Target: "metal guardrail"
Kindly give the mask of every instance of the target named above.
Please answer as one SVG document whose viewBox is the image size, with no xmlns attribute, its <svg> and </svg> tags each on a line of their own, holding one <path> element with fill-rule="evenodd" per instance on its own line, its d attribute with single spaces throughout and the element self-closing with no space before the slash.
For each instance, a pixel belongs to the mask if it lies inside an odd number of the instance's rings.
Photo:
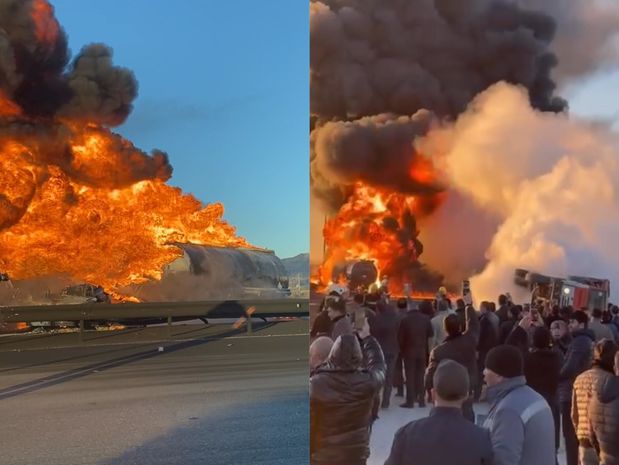
<svg viewBox="0 0 619 465">
<path fill-rule="evenodd" d="M 160 302 L 113 304 L 98 303 L 92 304 L 59 305 L 39 306 L 22 306 L 0 307 L 0 321 L 9 322 L 60 321 L 97 320 L 124 320 L 154 318 L 183 317 L 236 318 L 247 315 L 248 309 L 253 308 L 252 315 L 256 317 L 300 317 L 309 315 L 309 301 L 305 299 L 282 299 L 228 300 L 222 301 L 172 302 Z"/>
<path fill-rule="evenodd" d="M 80 321 L 80 333 L 84 330 L 84 321 L 122 321 L 156 319 L 166 319 L 169 327 L 174 318 L 188 317 L 203 318 L 247 318 L 247 331 L 251 332 L 251 317 L 265 318 L 274 317 L 309 317 L 309 299 L 297 299 L 281 298 L 277 299 L 230 300 L 220 301 L 175 302 L 163 302 L 108 304 L 102 303 L 63 305 L 33 306 L 22 306 L 0 307 L 0 323 L 23 322 L 27 323 L 43 321 L 55 322 L 60 321 Z"/>
</svg>

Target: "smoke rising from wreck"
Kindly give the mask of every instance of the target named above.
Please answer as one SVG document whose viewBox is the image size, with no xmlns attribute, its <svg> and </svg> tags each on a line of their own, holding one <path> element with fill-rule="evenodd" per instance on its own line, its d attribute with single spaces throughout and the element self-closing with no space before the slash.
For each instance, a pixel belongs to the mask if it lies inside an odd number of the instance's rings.
<svg viewBox="0 0 619 465">
<path fill-rule="evenodd" d="M 429 151 L 440 150 L 445 156 L 443 166 L 456 192 L 472 201 L 478 211 L 497 218 L 498 231 L 487 244 L 479 243 L 475 247 L 487 249 L 488 264 L 481 273 L 472 279 L 472 286 L 478 299 L 494 299 L 512 283 L 515 268 L 526 268 L 554 276 L 589 275 L 619 281 L 619 273 L 616 266 L 619 256 L 616 246 L 616 238 L 619 233 L 619 136 L 607 127 L 559 114 L 543 113 L 531 108 L 525 89 L 501 83 L 492 87 L 480 95 L 454 124 L 432 133 L 419 144 Z M 450 259 L 455 263 L 472 265 L 466 255 L 467 242 L 480 241 L 477 235 L 456 236 L 454 241 L 462 246 L 452 248 Z M 481 216 L 469 208 L 463 227 L 475 227 Z M 616 288 L 611 297 L 616 300 L 619 295 Z"/>
<path fill-rule="evenodd" d="M 0 8 L 0 89 L 30 117 L 46 117 L 61 116 L 114 127 L 124 122 L 132 109 L 132 102 L 137 96 L 137 81 L 130 70 L 112 64 L 112 50 L 102 44 L 92 44 L 84 47 L 71 63 L 68 69 L 70 54 L 65 33 L 53 15 L 53 9 L 46 0 L 1 0 Z"/>
<path fill-rule="evenodd" d="M 364 117 L 354 121 L 341 121 L 327 122 L 313 133 L 313 146 L 315 175 L 325 177 L 321 184 L 333 185 L 335 190 L 339 186 L 350 186 L 359 180 L 372 186 L 391 188 L 404 193 L 418 193 L 427 192 L 431 194 L 442 190 L 441 186 L 429 184 L 422 179 L 417 179 L 411 171 L 411 167 L 415 160 L 415 153 L 412 142 L 417 136 L 426 134 L 433 118 L 428 111 L 420 111 L 412 116 L 398 116 L 386 114 Z M 315 191 L 320 196 L 321 190 Z"/>
<path fill-rule="evenodd" d="M 566 102 L 553 94 L 556 86 L 550 75 L 558 60 L 549 48 L 556 29 L 555 21 L 545 13 L 523 9 L 511 2 L 482 0 L 457 2 L 445 0 L 379 1 L 337 1 L 310 2 L 311 170 L 312 200 L 331 217 L 336 225 L 347 204 L 358 202 L 356 186 L 360 183 L 383 190 L 414 195 L 418 204 L 427 204 L 430 208 L 417 208 L 414 212 L 424 238 L 424 224 L 443 223 L 431 220 L 443 201 L 453 208 L 463 198 L 439 193 L 449 187 L 433 167 L 437 154 L 418 151 L 415 141 L 439 125 L 456 118 L 478 94 L 493 84 L 502 81 L 523 86 L 527 89 L 530 104 L 540 111 L 560 112 L 566 108 Z M 361 220 L 344 222 L 350 237 L 358 237 Z M 351 251 L 332 251 L 327 237 L 327 263 L 336 255 L 351 255 Z M 485 235 L 490 237 L 496 226 L 496 219 L 486 219 Z M 409 240 L 417 239 L 418 230 Z"/>
<path fill-rule="evenodd" d="M 326 122 L 334 120 L 351 120 L 353 126 L 365 126 L 358 118 L 386 113 L 411 117 L 424 108 L 441 118 L 457 116 L 476 95 L 495 82 L 503 81 L 526 86 L 529 90 L 533 106 L 542 110 L 559 111 L 565 108 L 565 102 L 553 94 L 555 85 L 549 75 L 557 60 L 549 48 L 556 27 L 552 18 L 542 13 L 522 10 L 518 6 L 500 1 L 470 0 L 461 2 L 421 0 L 404 1 L 315 1 L 310 3 L 310 78 L 310 100 L 315 138 L 320 139 L 320 131 L 330 131 L 331 143 L 342 150 L 312 151 L 312 191 L 336 210 L 342 203 L 341 188 L 352 185 L 332 174 L 348 170 L 359 173 L 360 167 L 366 168 L 360 179 L 376 177 L 382 167 L 391 172 L 397 159 L 402 161 L 399 172 L 408 172 L 410 157 L 402 157 L 401 152 L 410 148 L 410 141 L 375 148 L 382 151 L 382 163 L 357 163 L 355 155 L 345 152 L 351 144 L 341 143 Z M 349 138 L 349 132 L 343 130 L 340 137 Z M 396 179 L 395 190 L 401 186 L 401 179 Z"/>
<path fill-rule="evenodd" d="M 65 33 L 54 16 L 54 10 L 47 0 L 0 0 L 0 270 L 19 280 L 49 276 L 69 276 L 73 279 L 100 284 L 111 290 L 161 276 L 163 267 L 181 254 L 171 243 L 196 243 L 219 246 L 254 247 L 235 234 L 235 229 L 223 220 L 223 205 L 205 204 L 165 182 L 172 176 L 172 168 L 165 153 L 157 149 L 148 154 L 109 129 L 124 122 L 130 114 L 139 87 L 132 71 L 112 64 L 112 49 L 102 44 L 88 44 L 72 60 Z"/>
<path fill-rule="evenodd" d="M 171 177 L 172 168 L 165 153 L 158 150 L 149 155 L 100 125 L 113 126 L 123 123 L 132 109 L 132 102 L 137 96 L 137 82 L 132 72 L 112 64 L 112 50 L 103 44 L 92 44 L 84 47 L 69 66 L 69 52 L 65 33 L 54 17 L 52 7 L 45 1 L 1 0 L 0 8 L 0 99 L 14 103 L 19 109 L 7 118 L 0 118 L 0 146 L 18 143 L 34 158 L 30 161 L 38 170 L 37 174 L 23 173 L 20 180 L 27 185 L 28 195 L 12 199 L 6 194 L 9 188 L 2 189 L 2 208 L 0 212 L 0 228 L 14 225 L 25 212 L 37 190 L 49 177 L 49 166 L 58 167 L 72 179 L 93 187 L 122 188 L 147 179 L 167 180 Z M 78 150 L 87 144 L 88 136 L 100 134 L 107 136 L 105 140 L 112 157 L 93 157 Z"/>
</svg>

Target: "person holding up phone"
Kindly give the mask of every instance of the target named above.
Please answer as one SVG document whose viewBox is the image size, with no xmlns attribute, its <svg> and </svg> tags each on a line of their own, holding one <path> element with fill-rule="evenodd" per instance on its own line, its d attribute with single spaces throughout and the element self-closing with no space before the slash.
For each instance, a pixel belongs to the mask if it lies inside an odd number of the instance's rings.
<svg viewBox="0 0 619 465">
<path fill-rule="evenodd" d="M 370 335 L 369 325 L 366 320 L 363 327 L 352 334 L 344 334 L 336 339 L 326 363 L 320 366 L 310 380 L 310 461 L 312 465 L 326 465 L 350 463 L 366 463 L 370 453 L 369 444 L 373 408 L 375 399 L 384 382 L 386 368 L 382 351 L 376 339 Z"/>
</svg>

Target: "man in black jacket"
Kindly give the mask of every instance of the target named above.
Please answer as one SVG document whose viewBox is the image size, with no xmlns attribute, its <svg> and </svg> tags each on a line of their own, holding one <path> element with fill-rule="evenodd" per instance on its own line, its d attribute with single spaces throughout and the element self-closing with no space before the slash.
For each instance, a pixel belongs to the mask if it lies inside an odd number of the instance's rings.
<svg viewBox="0 0 619 465">
<path fill-rule="evenodd" d="M 327 308 L 330 300 L 339 300 L 341 297 L 338 292 L 333 291 L 323 299 L 320 305 L 319 312 L 315 319 L 314 319 L 310 333 L 310 337 L 312 340 L 321 336 L 330 336 L 333 328 L 333 322 L 328 314 Z"/>
<path fill-rule="evenodd" d="M 377 308 L 378 314 L 370 320 L 370 332 L 378 341 L 384 354 L 386 366 L 386 377 L 383 391 L 381 407 L 385 409 L 389 408 L 393 382 L 394 378 L 394 369 L 399 352 L 398 337 L 398 331 L 400 319 L 394 308 L 389 303 L 380 303 Z"/>
<path fill-rule="evenodd" d="M 457 315 L 450 315 L 445 318 L 443 323 L 448 336 L 444 342 L 432 350 L 428 367 L 425 374 L 425 388 L 430 390 L 433 386 L 433 379 L 434 373 L 439 363 L 443 360 L 449 359 L 457 362 L 467 368 L 470 380 L 475 380 L 477 376 L 476 351 L 479 333 L 479 322 L 477 316 L 473 307 L 469 305 L 466 310 L 466 329 L 462 333 Z M 472 399 L 468 399 L 464 402 L 463 409 L 464 417 L 471 421 L 474 421 L 474 414 L 472 406 Z"/>
<path fill-rule="evenodd" d="M 560 443 L 560 419 L 558 395 L 559 374 L 563 361 L 563 356 L 557 351 L 551 348 L 552 340 L 550 331 L 544 326 L 534 328 L 532 340 L 532 347 L 529 353 L 527 353 L 524 359 L 524 369 L 527 385 L 544 397 L 551 409 L 553 416 L 555 427 L 555 449 L 558 450 Z"/>
<path fill-rule="evenodd" d="M 435 404 L 428 417 L 411 422 L 400 429 L 395 435 L 390 455 L 384 465 L 408 465 L 413 463 L 417 465 L 491 465 L 493 453 L 491 440 L 488 430 L 479 427 L 464 419 L 462 413 L 462 404 L 469 395 L 469 381 L 467 369 L 456 362 L 449 360 L 443 360 L 434 372 L 433 385 L 433 395 Z"/>
<path fill-rule="evenodd" d="M 483 375 L 484 365 L 486 354 L 498 344 L 499 340 L 498 328 L 495 324 L 494 318 L 498 321 L 498 317 L 490 311 L 490 303 L 485 301 L 480 303 L 479 332 L 479 339 L 477 348 L 478 352 L 477 363 L 477 380 L 483 380 Z M 483 382 L 475 382 L 475 399 L 479 400 Z"/>
<path fill-rule="evenodd" d="M 566 444 L 575 437 L 573 424 L 571 420 L 570 411 L 573 381 L 564 379 L 559 381 L 558 386 L 557 398 L 559 407 L 559 412 L 561 428 L 562 433 L 565 440 Z M 568 352 L 569 347 L 572 339 L 566 322 L 563 319 L 554 321 L 551 325 L 550 329 L 553 341 L 553 350 L 559 354 L 562 360 L 561 367 L 562 367 Z"/>
<path fill-rule="evenodd" d="M 430 317 L 422 312 L 423 308 L 409 310 L 406 316 L 400 323 L 398 334 L 398 338 L 400 349 L 402 355 L 406 376 L 406 402 L 400 407 L 409 408 L 413 408 L 416 400 L 422 408 L 425 406 L 423 382 L 424 373 L 430 340 L 433 336 L 433 332 Z M 421 305 L 427 305 L 428 303 L 424 301 Z"/>
<path fill-rule="evenodd" d="M 499 317 L 500 322 L 502 323 L 508 320 L 510 315 L 509 314 L 509 307 L 510 307 L 508 299 L 506 295 L 501 294 L 498 299 L 499 307 L 495 314 Z"/>
<path fill-rule="evenodd" d="M 509 308 L 509 317 L 507 320 L 500 323 L 499 332 L 499 344 L 505 344 L 507 339 L 514 328 L 518 323 L 522 315 L 523 311 L 523 307 L 520 305 L 514 305 Z"/>
<path fill-rule="evenodd" d="M 399 348 L 399 342 L 398 345 L 398 353 L 394 368 L 394 376 L 393 383 L 397 390 L 396 396 L 403 397 L 404 395 L 404 379 L 403 370 L 404 368 L 402 354 Z M 399 328 L 399 324 L 406 316 L 409 306 L 408 298 L 398 298 L 396 305 L 397 308 L 396 313 L 398 320 L 398 330 Z"/>
<path fill-rule="evenodd" d="M 374 400 L 385 379 L 385 364 L 382 352 L 376 339 L 369 334 L 369 326 L 366 321 L 365 327 L 356 334 L 346 334 L 339 337 L 335 342 L 326 364 L 317 369 L 315 375 L 310 378 L 310 455 L 311 465 L 365 465 L 370 452 L 369 447 L 370 427 Z"/>
<path fill-rule="evenodd" d="M 465 301 L 461 298 L 460 298 L 456 300 L 456 305 L 455 314 L 458 316 L 461 328 L 461 330 L 463 333 L 466 327 L 466 305 Z"/>
<path fill-rule="evenodd" d="M 575 311 L 570 316 L 569 327 L 572 337 L 572 341 L 570 344 L 561 369 L 559 377 L 560 383 L 564 382 L 569 385 L 569 402 L 562 402 L 560 407 L 562 416 L 571 418 L 571 404 L 573 392 L 573 385 L 577 376 L 590 368 L 592 360 L 593 345 L 595 340 L 595 336 L 592 331 L 587 329 L 588 323 L 588 317 L 583 311 Z M 573 423 L 563 421 L 564 435 L 566 443 L 566 457 L 567 465 L 578 465 L 578 442 Z"/>
</svg>

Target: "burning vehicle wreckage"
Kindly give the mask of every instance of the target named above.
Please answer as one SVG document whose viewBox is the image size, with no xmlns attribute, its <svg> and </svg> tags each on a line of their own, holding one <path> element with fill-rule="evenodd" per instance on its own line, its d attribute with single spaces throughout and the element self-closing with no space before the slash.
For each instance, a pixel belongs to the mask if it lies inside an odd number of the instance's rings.
<svg viewBox="0 0 619 465">
<path fill-rule="evenodd" d="M 313 218 L 325 217 L 323 231 L 312 230 L 314 265 L 319 265 L 312 279 L 314 291 L 326 292 L 331 284 L 365 288 L 388 277 L 389 292 L 396 295 L 426 293 L 446 285 L 475 277 L 480 294 L 489 299 L 514 286 L 509 280 L 519 257 L 542 255 L 530 244 L 542 243 L 563 252 L 563 269 L 579 269 L 574 248 L 595 249 L 590 245 L 600 238 L 596 254 L 608 273 L 615 268 L 614 244 L 608 243 L 606 230 L 615 230 L 616 202 L 590 225 L 589 207 L 608 192 L 616 192 L 616 137 L 608 138 L 566 118 L 567 102 L 556 93 L 555 69 L 560 62 L 553 39 L 567 40 L 545 6 L 559 2 L 513 1 L 366 1 L 310 0 L 310 176 Z M 548 278 L 545 283 L 525 283 L 532 297 L 563 301 L 556 294 L 572 295 L 578 305 L 586 288 L 591 296 L 608 292 L 607 287 L 596 288 L 598 280 Z M 593 173 L 575 174 L 576 167 L 587 166 L 608 152 L 608 190 L 592 190 L 589 198 L 578 204 L 581 214 L 575 216 L 572 198 L 561 190 L 568 186 L 578 193 Z M 534 263 L 541 268 L 557 268 L 547 257 Z M 556 212 L 569 211 L 569 223 Z M 518 139 L 537 142 L 519 145 Z M 574 60 L 573 47 L 569 47 L 570 61 Z M 583 242 L 573 241 L 580 231 Z M 526 205 L 536 209 L 533 215 Z"/>
<path fill-rule="evenodd" d="M 124 291 L 131 294 L 123 294 L 116 292 L 107 293 L 102 286 L 85 283 L 69 285 L 57 293 L 46 291 L 42 299 L 35 300 L 32 296 L 19 293 L 19 283 L 13 283 L 6 273 L 0 274 L 5 288 L 13 292 L 5 293 L 2 305 L 70 305 L 106 303 L 115 303 L 119 304 L 154 301 L 160 302 L 171 301 L 206 300 L 233 300 L 247 298 L 284 298 L 290 296 L 289 279 L 283 263 L 272 251 L 235 248 L 225 248 L 191 244 L 174 244 L 183 252 L 182 256 L 165 266 L 162 278 L 127 287 Z M 38 322 L 30 325 L 34 327 L 55 326 L 48 322 Z M 57 326 L 74 326 L 76 322 L 58 322 Z M 159 322 L 153 319 L 136 322 L 141 324 Z M 92 322 L 93 327 L 105 322 Z M 129 324 L 129 322 L 117 321 L 115 322 Z"/>
<path fill-rule="evenodd" d="M 0 290 L 1 305 L 219 299 L 288 295 L 288 280 L 282 262 L 271 252 L 255 246 L 236 234 L 235 228 L 223 219 L 224 209 L 221 203 L 206 204 L 168 183 L 173 173 L 167 154 L 156 149 L 146 153 L 112 130 L 125 122 L 131 112 L 138 88 L 134 74 L 128 69 L 114 65 L 112 49 L 103 44 L 89 44 L 71 58 L 66 35 L 54 15 L 53 7 L 45 0 L 0 0 L 0 11 L 11 11 L 10 15 L 0 15 L 0 270 L 3 274 Z"/>
<path fill-rule="evenodd" d="M 388 288 L 389 293 L 393 295 L 410 295 L 420 298 L 428 297 L 445 282 L 443 276 L 423 264 L 419 258 L 423 251 L 423 245 L 418 237 L 419 233 L 416 221 L 416 214 L 428 205 L 413 196 L 400 193 L 383 191 L 379 189 L 357 184 L 350 200 L 344 205 L 336 216 L 326 220 L 323 231 L 325 250 L 323 263 L 318 269 L 313 278 L 314 291 L 325 292 L 330 284 L 344 285 L 351 293 L 358 292 L 368 293 L 376 287 Z"/>
<path fill-rule="evenodd" d="M 46 291 L 41 299 L 37 300 L 31 295 L 20 294 L 19 282 L 14 283 L 6 273 L 0 273 L 0 281 L 5 283 L 5 288 L 14 291 L 4 298 L 3 305 L 44 305 L 108 303 L 120 303 L 212 299 L 237 299 L 254 297 L 273 298 L 289 296 L 291 294 L 287 272 L 281 260 L 271 250 L 215 247 L 195 244 L 174 244 L 184 254 L 165 266 L 161 278 L 129 286 L 124 289 L 128 293 L 107 292 L 102 286 L 86 283 L 68 285 L 59 292 Z"/>
</svg>

